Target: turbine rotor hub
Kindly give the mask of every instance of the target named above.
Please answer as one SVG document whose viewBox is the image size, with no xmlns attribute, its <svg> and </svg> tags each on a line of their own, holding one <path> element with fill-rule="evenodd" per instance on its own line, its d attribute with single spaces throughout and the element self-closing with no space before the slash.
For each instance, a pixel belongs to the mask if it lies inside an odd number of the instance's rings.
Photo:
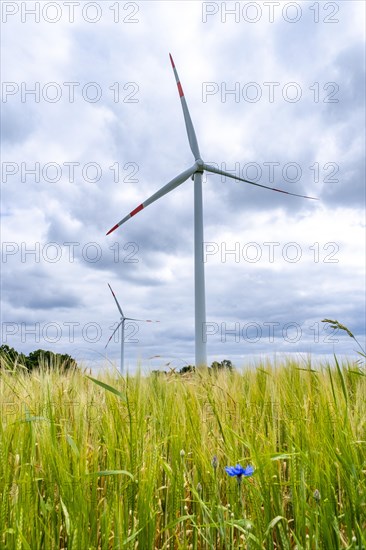
<svg viewBox="0 0 366 550">
<path fill-rule="evenodd" d="M 197 158 L 195 163 L 197 168 L 196 172 L 198 172 L 203 173 L 204 169 L 204 163 L 202 159 L 201 158 Z"/>
</svg>

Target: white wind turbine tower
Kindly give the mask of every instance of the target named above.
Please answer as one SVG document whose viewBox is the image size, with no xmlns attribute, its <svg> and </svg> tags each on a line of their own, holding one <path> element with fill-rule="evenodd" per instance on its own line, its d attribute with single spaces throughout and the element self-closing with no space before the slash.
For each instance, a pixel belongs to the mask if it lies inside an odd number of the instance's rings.
<svg viewBox="0 0 366 550">
<path fill-rule="evenodd" d="M 121 316 L 121 321 L 113 332 L 104 348 L 106 348 L 111 340 L 115 334 L 121 326 L 121 347 L 120 370 L 122 376 L 124 369 L 124 347 L 125 325 L 125 321 L 149 322 L 158 322 L 160 321 L 144 320 L 125 317 L 116 296 L 113 291 L 109 283 L 107 283 L 113 296 Z"/>
<path fill-rule="evenodd" d="M 206 343 L 203 337 L 206 320 L 205 293 L 205 285 L 203 255 L 203 244 L 204 240 L 203 231 L 202 177 L 204 170 L 253 185 L 259 187 L 298 197 L 317 200 L 315 198 L 297 194 L 253 182 L 234 175 L 207 164 L 202 160 L 196 136 L 182 87 L 172 56 L 169 54 L 175 77 L 182 106 L 189 144 L 195 160 L 194 165 L 177 176 L 132 211 L 108 231 L 107 236 L 139 212 L 183 183 L 191 177 L 194 181 L 194 247 L 195 269 L 195 366 L 202 366 L 207 365 Z"/>
</svg>

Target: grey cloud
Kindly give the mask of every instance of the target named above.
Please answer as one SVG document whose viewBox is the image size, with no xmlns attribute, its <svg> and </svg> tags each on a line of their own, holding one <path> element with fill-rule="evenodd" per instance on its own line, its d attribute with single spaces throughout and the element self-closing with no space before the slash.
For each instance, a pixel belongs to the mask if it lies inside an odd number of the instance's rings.
<svg viewBox="0 0 366 550">
<path fill-rule="evenodd" d="M 117 314 L 105 283 L 110 282 L 131 316 L 160 318 L 161 324 L 150 330 L 141 327 L 139 343 L 126 346 L 126 360 L 133 364 L 152 355 L 179 356 L 174 363 L 193 362 L 194 338 L 193 257 L 193 186 L 190 180 L 107 237 L 107 229 L 192 163 L 176 87 L 167 54 L 167 42 L 174 37 L 172 47 L 205 161 L 226 162 L 229 170 L 236 164 L 276 162 L 298 162 L 304 172 L 299 183 L 284 182 L 279 171 L 272 186 L 321 197 L 321 204 L 259 189 L 210 174 L 204 184 L 204 213 L 206 242 L 225 232 L 228 240 L 256 240 L 259 229 L 271 239 L 272 226 L 284 219 L 286 238 L 290 239 L 300 223 L 323 211 L 326 218 L 333 209 L 346 235 L 350 223 L 340 206 L 349 208 L 358 222 L 363 198 L 364 151 L 360 129 L 363 109 L 362 62 L 361 43 L 344 44 L 352 20 L 345 13 L 339 25 L 313 25 L 306 6 L 307 17 L 297 24 L 251 25 L 193 25 L 187 29 L 170 19 L 170 8 L 158 3 L 151 7 L 144 4 L 140 26 L 101 25 L 68 27 L 59 38 L 67 41 L 61 58 L 51 59 L 30 41 L 26 58 L 20 48 L 13 51 L 17 64 L 37 72 L 37 78 L 100 83 L 103 89 L 103 100 L 93 105 L 85 102 L 31 105 L 10 104 L 6 151 L 20 161 L 99 163 L 103 168 L 102 180 L 90 184 L 79 177 L 72 185 L 65 177 L 54 185 L 46 182 L 8 185 L 2 207 L 12 212 L 5 222 L 18 234 L 13 239 L 50 242 L 80 242 L 74 264 L 64 259 L 55 266 L 9 263 L 4 281 L 4 317 L 29 322 L 76 320 L 82 326 L 96 318 L 103 329 L 101 340 L 93 344 L 79 336 L 73 344 L 64 339 L 53 346 L 65 352 L 72 351 L 92 365 L 103 363 L 105 338 Z M 327 342 L 314 343 L 309 326 L 332 314 L 362 337 L 365 330 L 359 298 L 364 289 L 361 277 L 345 264 L 330 267 L 299 264 L 291 269 L 253 269 L 249 266 L 234 267 L 230 262 L 225 265 L 206 265 L 207 320 L 211 322 L 280 322 L 296 321 L 305 330 L 302 340 L 292 345 L 282 339 L 281 327 L 275 330 L 276 340 L 272 346 L 264 337 L 256 343 L 236 341 L 231 336 L 223 343 L 218 333 L 208 340 L 209 358 L 226 357 L 241 365 L 246 357 L 261 353 L 311 351 L 316 354 L 333 353 Z M 202 82 L 280 81 L 298 78 L 304 90 L 304 99 L 296 105 L 277 100 L 274 104 L 227 101 L 223 104 L 218 96 L 203 104 Z M 339 104 L 314 103 L 309 85 L 333 80 L 341 83 Z M 136 82 L 139 87 L 138 103 L 114 102 L 109 86 L 116 82 Z M 317 184 L 309 167 L 314 163 L 339 162 L 339 183 L 327 184 L 324 172 Z M 114 182 L 110 164 L 138 163 L 137 183 Z M 95 264 L 80 256 L 80 251 L 87 242 L 97 242 L 103 255 Z M 131 250 L 122 250 L 126 243 L 138 244 L 137 264 L 122 261 Z M 38 45 L 48 43 L 49 28 L 39 26 Z M 32 218 L 25 231 L 17 233 L 31 205 Z M 119 359 L 119 345 L 108 348 L 108 358 Z M 110 246 L 120 245 L 121 260 L 116 263 Z M 353 343 L 342 340 L 336 350 L 352 350 Z M 257 225 L 254 214 L 267 219 L 265 229 Z M 333 150 L 342 152 L 342 158 L 322 158 Z M 321 241 L 326 228 L 319 224 L 316 237 Z M 188 10 L 187 4 L 177 3 L 176 9 Z M 188 30 L 190 52 L 179 46 L 187 43 Z M 154 17 L 155 24 L 148 27 L 146 18 Z M 264 170 L 260 182 L 269 183 Z M 15 346 L 27 346 L 18 339 Z M 343 284 L 347 279 L 352 292 Z M 47 70 L 42 70 L 45 55 Z"/>
</svg>

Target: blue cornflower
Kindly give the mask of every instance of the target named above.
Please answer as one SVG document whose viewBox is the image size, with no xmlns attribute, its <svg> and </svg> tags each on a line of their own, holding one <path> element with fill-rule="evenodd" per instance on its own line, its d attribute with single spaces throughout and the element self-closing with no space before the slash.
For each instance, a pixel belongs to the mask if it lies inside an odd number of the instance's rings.
<svg viewBox="0 0 366 550">
<path fill-rule="evenodd" d="M 248 477 L 254 474 L 254 470 L 253 466 L 249 465 L 245 468 L 244 468 L 239 464 L 235 465 L 237 466 L 229 466 L 225 467 L 225 469 L 229 476 L 233 477 L 236 476 L 239 483 L 241 480 L 241 476 Z"/>
</svg>

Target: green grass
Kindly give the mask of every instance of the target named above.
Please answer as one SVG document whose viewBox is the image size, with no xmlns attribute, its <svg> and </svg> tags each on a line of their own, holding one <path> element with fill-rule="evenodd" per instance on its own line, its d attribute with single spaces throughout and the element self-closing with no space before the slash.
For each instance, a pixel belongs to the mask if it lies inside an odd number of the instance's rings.
<svg viewBox="0 0 366 550">
<path fill-rule="evenodd" d="M 0 398 L 2 418 L 0 437 L 0 549 L 69 549 L 240 549 L 366 549 L 366 372 L 358 365 L 336 363 L 316 368 L 289 360 L 280 365 L 262 364 L 242 372 L 220 372 L 214 375 L 204 371 L 186 376 L 170 375 L 134 376 L 116 379 L 110 375 L 100 376 L 100 385 L 79 371 L 64 373 L 42 369 L 29 375 L 20 370 L 13 372 L 0 371 Z M 225 473 L 224 466 L 238 463 L 255 465 L 255 474 L 239 484 Z M 214 454 L 219 461 L 216 469 L 211 465 Z"/>
</svg>

